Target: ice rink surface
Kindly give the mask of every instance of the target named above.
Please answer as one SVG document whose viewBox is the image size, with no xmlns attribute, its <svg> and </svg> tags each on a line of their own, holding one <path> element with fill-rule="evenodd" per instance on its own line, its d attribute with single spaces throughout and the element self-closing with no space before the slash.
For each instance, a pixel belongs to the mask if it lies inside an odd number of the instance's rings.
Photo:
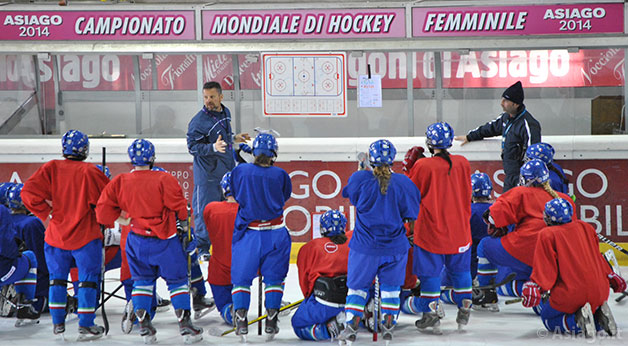
<svg viewBox="0 0 628 346">
<path fill-rule="evenodd" d="M 523 308 L 521 304 L 504 305 L 505 297 L 500 297 L 500 313 L 480 312 L 472 312 L 470 321 L 464 332 L 458 332 L 455 321 L 456 309 L 453 305 L 445 305 L 446 316 L 441 323 L 444 335 L 434 335 L 421 333 L 413 326 L 417 316 L 401 314 L 390 345 L 526 345 L 575 345 L 579 344 L 612 345 L 628 345 L 628 298 L 620 303 L 614 301 L 616 294 L 611 293 L 609 303 L 618 325 L 619 335 L 611 338 L 601 332 L 596 339 L 586 339 L 580 335 L 576 336 L 549 333 L 543 326 L 541 319 L 530 310 Z M 136 327 L 130 335 L 123 334 L 120 329 L 120 322 L 125 301 L 113 298 L 106 303 L 106 310 L 110 325 L 109 334 L 100 340 L 77 343 L 78 320 L 76 315 L 69 317 L 66 323 L 65 341 L 52 333 L 52 324 L 50 315 L 43 315 L 39 324 L 18 328 L 14 328 L 15 318 L 0 318 L 0 345 L 7 346 L 64 345 L 72 343 L 92 345 L 142 345 L 143 341 Z M 291 316 L 280 318 L 280 331 L 273 341 L 267 343 L 265 335 L 257 336 L 257 324 L 249 327 L 248 345 L 316 345 L 310 341 L 301 341 L 295 336 L 290 323 Z M 157 345 L 178 345 L 183 344 L 173 310 L 158 313 L 153 322 L 157 332 Z M 239 338 L 232 333 L 223 337 L 210 336 L 206 331 L 210 328 L 217 328 L 226 330 L 231 327 L 223 323 L 217 312 L 214 311 L 194 323 L 205 329 L 204 338 L 198 345 L 214 344 L 223 346 L 230 345 L 242 345 Z M 299 289 L 296 265 L 291 264 L 286 284 L 284 299 L 293 302 L 303 298 Z M 385 344 L 381 337 L 377 343 L 372 342 L 372 334 L 362 328 L 354 345 L 364 345 Z M 255 281 L 252 287 L 252 298 L 249 321 L 257 317 L 257 285 Z M 115 289 L 119 283 L 114 280 L 118 278 L 118 270 L 107 272 L 107 292 Z M 161 278 L 158 282 L 158 291 L 164 298 L 168 296 L 165 284 Z M 102 319 L 99 310 L 95 322 L 102 325 Z M 328 345 L 329 341 L 321 341 L 320 344 Z M 628 268 L 624 267 L 622 273 L 628 273 Z"/>
</svg>

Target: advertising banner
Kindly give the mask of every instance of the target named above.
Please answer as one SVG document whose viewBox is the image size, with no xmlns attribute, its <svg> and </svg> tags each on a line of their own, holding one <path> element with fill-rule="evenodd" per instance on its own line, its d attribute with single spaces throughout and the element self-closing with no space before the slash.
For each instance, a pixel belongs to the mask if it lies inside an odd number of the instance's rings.
<svg viewBox="0 0 628 346">
<path fill-rule="evenodd" d="M 210 10 L 202 11 L 202 40 L 231 39 L 262 39 L 267 40 L 278 39 L 361 38 L 402 38 L 406 36 L 405 25 L 405 10 L 401 8 L 383 8 L 379 9 L 323 9 L 285 10 L 266 10 L 214 11 Z"/>
<path fill-rule="evenodd" d="M 0 34 L 0 40 L 72 40 L 76 41 L 107 40 L 195 40 L 195 26 L 194 11 L 0 11 L 0 21 L 3 25 Z"/>
<path fill-rule="evenodd" d="M 569 160 L 557 162 L 562 166 L 569 181 L 570 194 L 575 194 L 578 217 L 592 225 L 598 232 L 616 242 L 628 242 L 628 211 L 623 211 L 628 202 L 628 196 L 625 192 L 624 175 L 628 168 L 628 160 Z M 323 212 L 331 208 L 338 209 L 345 213 L 349 221 L 348 227 L 352 229 L 355 221 L 355 210 L 348 200 L 342 197 L 342 188 L 346 185 L 349 178 L 357 169 L 357 162 L 292 161 L 294 162 L 278 162 L 276 165 L 286 170 L 291 177 L 293 190 L 291 198 L 287 202 L 284 213 L 287 225 L 291 232 L 293 241 L 309 241 L 312 237 L 312 214 Z M 38 163 L 0 163 L 0 181 L 24 182 L 42 164 Z M 191 200 L 193 188 L 192 163 L 174 163 L 160 162 L 159 166 L 167 170 L 180 182 L 186 198 Z M 494 185 L 493 199 L 501 194 L 504 176 L 501 161 L 470 161 L 472 173 L 477 170 L 488 174 Z M 129 172 L 132 168 L 130 164 L 122 163 L 113 163 L 109 166 L 113 176 L 125 172 Z M 395 172 L 401 172 L 400 162 L 396 162 L 394 168 Z"/>
<path fill-rule="evenodd" d="M 412 37 L 469 36 L 504 36 L 576 34 L 580 35 L 610 33 L 623 33 L 624 14 L 623 3 L 588 3 L 590 4 L 558 5 L 506 6 L 476 7 L 416 7 L 412 9 Z"/>
</svg>

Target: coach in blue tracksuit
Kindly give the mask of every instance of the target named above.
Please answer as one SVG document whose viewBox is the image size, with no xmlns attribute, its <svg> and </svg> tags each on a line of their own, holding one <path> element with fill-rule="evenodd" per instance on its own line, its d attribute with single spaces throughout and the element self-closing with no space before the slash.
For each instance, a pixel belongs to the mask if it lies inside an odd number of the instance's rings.
<svg viewBox="0 0 628 346">
<path fill-rule="evenodd" d="M 228 108 L 222 104 L 223 96 L 221 87 L 218 82 L 206 82 L 203 87 L 204 106 L 192 119 L 188 125 L 187 144 L 189 153 L 194 156 L 193 162 L 194 188 L 192 201 L 193 205 L 195 232 L 197 237 L 199 252 L 201 256 L 209 253 L 210 242 L 202 214 L 205 207 L 209 202 L 223 200 L 220 182 L 224 174 L 234 168 L 235 164 L 233 152 L 233 142 L 242 142 L 251 138 L 245 133 L 234 135 L 231 126 L 231 114 Z"/>
<path fill-rule="evenodd" d="M 502 95 L 501 105 L 504 111 L 502 114 L 495 119 L 470 131 L 464 136 L 456 136 L 455 139 L 463 142 L 462 145 L 489 137 L 502 136 L 502 147 L 501 156 L 503 163 L 503 167 L 506 177 L 504 181 L 503 193 L 519 184 L 519 172 L 522 165 L 527 148 L 531 145 L 541 141 L 541 125 L 526 108 L 523 103 L 524 97 L 524 93 L 520 80 L 505 90 Z"/>
</svg>

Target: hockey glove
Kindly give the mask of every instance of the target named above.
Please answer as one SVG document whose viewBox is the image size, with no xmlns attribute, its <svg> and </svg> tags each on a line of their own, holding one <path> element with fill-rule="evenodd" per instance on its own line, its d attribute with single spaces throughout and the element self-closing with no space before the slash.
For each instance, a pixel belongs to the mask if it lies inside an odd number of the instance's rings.
<svg viewBox="0 0 628 346">
<path fill-rule="evenodd" d="M 177 233 L 180 235 L 186 234 L 186 237 L 189 229 L 189 225 L 187 220 L 178 220 L 176 221 Z"/>
<path fill-rule="evenodd" d="M 522 293 L 522 298 L 523 298 L 522 302 L 523 306 L 528 308 L 536 306 L 540 304 L 542 299 L 541 291 L 540 287 L 535 282 L 531 281 L 527 281 L 523 286 Z"/>
<path fill-rule="evenodd" d="M 415 146 L 410 149 L 407 152 L 402 163 L 402 170 L 406 173 L 410 171 L 410 170 L 418 159 L 423 158 L 425 157 L 423 153 L 424 152 L 424 148 L 420 146 Z"/>
<path fill-rule="evenodd" d="M 627 288 L 627 284 L 625 280 L 621 276 L 616 273 L 612 272 L 614 273 L 609 274 L 608 277 L 610 284 L 611 287 L 615 293 L 619 293 L 624 292 Z"/>
<path fill-rule="evenodd" d="M 488 235 L 492 236 L 493 237 L 501 237 L 507 234 L 508 232 L 508 228 L 506 227 L 495 227 L 495 225 L 489 224 L 487 230 Z"/>
<path fill-rule="evenodd" d="M 254 153 L 253 152 L 252 149 L 248 144 L 244 143 L 240 143 L 239 145 L 239 149 L 244 152 L 250 154 Z"/>
<path fill-rule="evenodd" d="M 188 237 L 187 233 L 183 233 L 179 235 L 181 239 L 183 249 L 187 254 L 191 255 L 196 251 L 197 245 L 197 241 L 195 236 L 191 232 L 190 236 L 191 236 L 189 240 Z"/>
<path fill-rule="evenodd" d="M 18 252 L 23 253 L 23 252 L 28 250 L 28 248 L 26 244 L 21 238 L 15 237 L 14 236 L 14 240 L 17 246 L 17 248 Z"/>
</svg>

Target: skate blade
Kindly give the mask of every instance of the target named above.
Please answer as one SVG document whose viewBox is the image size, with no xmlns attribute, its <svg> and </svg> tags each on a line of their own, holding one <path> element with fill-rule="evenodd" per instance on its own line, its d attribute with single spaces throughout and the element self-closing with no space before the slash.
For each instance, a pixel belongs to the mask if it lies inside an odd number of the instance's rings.
<svg viewBox="0 0 628 346">
<path fill-rule="evenodd" d="M 155 311 L 158 312 L 165 312 L 169 310 L 170 309 L 170 305 L 165 305 L 167 306 L 157 307 Z"/>
<path fill-rule="evenodd" d="M 477 305 L 473 305 L 471 308 L 476 311 L 483 312 L 499 312 L 500 310 L 498 305 L 484 306 Z"/>
<path fill-rule="evenodd" d="M 157 341 L 156 335 L 146 335 L 148 336 L 143 336 L 144 343 L 147 344 L 155 344 Z"/>
<path fill-rule="evenodd" d="M 79 334 L 78 339 L 77 337 L 77 342 L 82 342 L 96 340 L 102 338 L 104 334 L 92 335 L 94 334 Z"/>
<path fill-rule="evenodd" d="M 213 308 L 209 308 L 201 310 L 196 311 L 195 309 L 194 313 L 194 320 L 197 320 L 203 317 L 208 314 L 215 309 L 215 307 Z"/>
<path fill-rule="evenodd" d="M 121 325 L 121 329 L 124 334 L 129 334 L 132 332 L 133 328 L 133 322 L 129 321 L 125 322 L 122 322 Z"/>
<path fill-rule="evenodd" d="M 429 327 L 423 328 L 421 328 L 417 327 L 418 330 L 423 333 L 437 335 L 441 335 L 443 334 L 442 330 L 440 326 L 440 321 L 437 321 L 437 324 L 434 325 Z"/>
<path fill-rule="evenodd" d="M 248 343 L 247 342 L 247 335 L 240 335 L 240 342 L 244 344 Z"/>
<path fill-rule="evenodd" d="M 199 335 L 185 335 L 181 336 L 183 337 L 184 344 L 193 344 L 201 341 L 202 340 L 203 340 L 202 334 L 197 334 Z"/>
<path fill-rule="evenodd" d="M 15 327 L 22 327 L 37 324 L 39 324 L 39 319 L 32 320 L 26 319 L 18 319 L 15 324 Z"/>
</svg>

